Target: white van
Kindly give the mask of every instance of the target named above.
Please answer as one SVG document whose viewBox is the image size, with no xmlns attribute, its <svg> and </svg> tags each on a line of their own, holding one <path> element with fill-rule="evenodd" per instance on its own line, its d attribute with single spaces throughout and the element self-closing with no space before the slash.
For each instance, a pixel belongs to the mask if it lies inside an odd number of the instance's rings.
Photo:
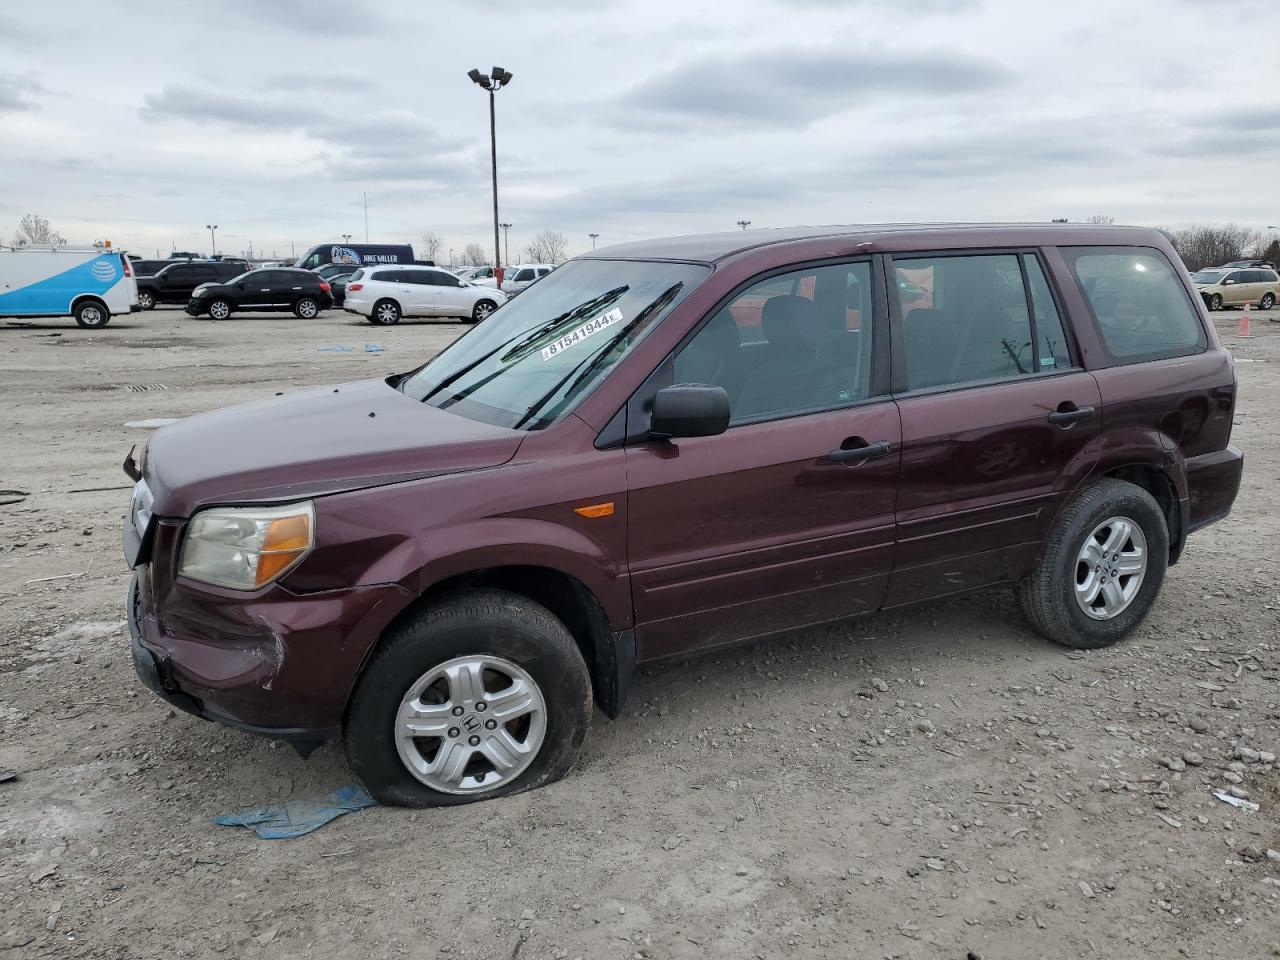
<svg viewBox="0 0 1280 960">
<path fill-rule="evenodd" d="M 106 326 L 111 316 L 139 311 L 137 288 L 132 267 L 124 251 L 101 247 L 41 246 L 0 247 L 0 317 L 49 317 L 72 316 L 82 328 L 100 328 Z"/>
</svg>

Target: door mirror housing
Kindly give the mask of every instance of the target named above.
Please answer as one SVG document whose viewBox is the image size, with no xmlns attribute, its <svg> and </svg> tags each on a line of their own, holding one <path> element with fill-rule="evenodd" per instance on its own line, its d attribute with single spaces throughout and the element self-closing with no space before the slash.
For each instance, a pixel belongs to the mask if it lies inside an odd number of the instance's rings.
<svg viewBox="0 0 1280 960">
<path fill-rule="evenodd" d="M 1237 280 L 1229 278 L 1223 281 L 1223 285 L 1228 285 L 1235 284 Z"/>
<path fill-rule="evenodd" d="M 659 390 L 654 399 L 651 417 L 650 438 L 657 439 L 687 438 L 720 435 L 726 431 L 730 418 L 730 405 L 727 393 L 723 387 L 703 384 L 677 384 Z"/>
</svg>

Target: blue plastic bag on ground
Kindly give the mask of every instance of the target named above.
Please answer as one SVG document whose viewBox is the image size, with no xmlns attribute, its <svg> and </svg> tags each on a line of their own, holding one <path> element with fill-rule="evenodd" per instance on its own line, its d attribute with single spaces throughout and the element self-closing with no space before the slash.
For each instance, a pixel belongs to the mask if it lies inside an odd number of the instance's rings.
<svg viewBox="0 0 1280 960">
<path fill-rule="evenodd" d="M 254 830 L 261 839 L 291 839 L 314 831 L 337 817 L 375 805 L 376 801 L 361 787 L 353 784 L 341 788 L 320 799 L 298 801 L 256 808 L 217 817 L 215 821 L 218 825 L 241 826 Z"/>
</svg>

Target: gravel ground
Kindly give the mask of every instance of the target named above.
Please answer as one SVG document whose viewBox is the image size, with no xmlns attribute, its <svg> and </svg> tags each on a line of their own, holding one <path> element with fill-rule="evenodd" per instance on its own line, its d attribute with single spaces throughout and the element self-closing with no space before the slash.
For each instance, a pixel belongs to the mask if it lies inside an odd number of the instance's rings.
<svg viewBox="0 0 1280 960">
<path fill-rule="evenodd" d="M 62 321 L 0 325 L 0 388 L 5 400 L 1 486 L 29 494 L 0 508 L 0 770 L 20 774 L 0 785 L 0 957 L 291 957 L 404 956 L 582 958 L 821 957 L 1261 957 L 1280 949 L 1280 636 L 1280 447 L 1273 421 L 1280 404 L 1280 325 L 1255 314 L 1253 339 L 1234 338 L 1238 313 L 1215 315 L 1221 334 L 1241 361 L 1235 440 L 1249 459 L 1235 514 L 1193 537 L 1147 624 L 1121 646 L 1086 654 L 1059 649 L 1031 632 L 1006 589 L 942 602 L 644 672 L 617 722 L 598 717 L 581 762 L 563 783 L 508 799 L 437 811 L 366 809 L 299 840 L 270 842 L 212 823 L 214 815 L 274 801 L 314 797 L 351 781 L 335 744 L 303 761 L 287 747 L 174 713 L 136 682 L 128 653 L 119 524 L 130 486 L 118 467 L 145 419 L 176 417 L 301 386 L 377 376 L 414 366 L 465 329 L 445 322 L 375 329 L 333 312 L 309 323 L 285 317 L 196 322 L 162 309 L 89 333 Z M 1232 787 L 1261 809 L 1236 809 L 1213 795 Z"/>
</svg>

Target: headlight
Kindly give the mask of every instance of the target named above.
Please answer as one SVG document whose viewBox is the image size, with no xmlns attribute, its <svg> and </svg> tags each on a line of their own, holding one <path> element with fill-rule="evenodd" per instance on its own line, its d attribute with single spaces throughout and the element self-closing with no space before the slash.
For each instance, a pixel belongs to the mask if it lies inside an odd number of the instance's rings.
<svg viewBox="0 0 1280 960">
<path fill-rule="evenodd" d="M 311 502 L 276 507 L 211 508 L 197 513 L 190 523 L 183 546 L 179 566 L 179 574 L 211 584 L 242 590 L 253 590 L 276 579 L 303 559 L 314 545 L 314 510 Z"/>
</svg>

